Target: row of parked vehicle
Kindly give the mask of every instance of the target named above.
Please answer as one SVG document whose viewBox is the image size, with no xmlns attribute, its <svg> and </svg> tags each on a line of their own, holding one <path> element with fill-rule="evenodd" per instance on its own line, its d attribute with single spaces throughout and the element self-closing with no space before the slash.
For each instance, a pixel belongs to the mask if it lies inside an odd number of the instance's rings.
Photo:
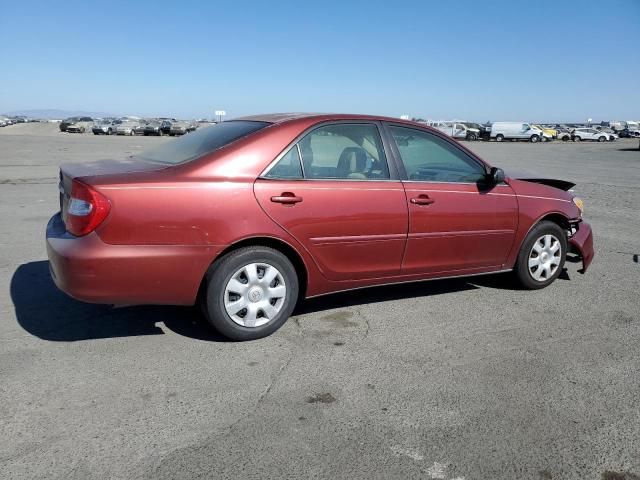
<svg viewBox="0 0 640 480">
<path fill-rule="evenodd" d="M 421 121 L 455 138 L 470 141 L 480 140 L 501 142 L 506 141 L 529 141 L 533 143 L 550 141 L 555 140 L 580 142 L 584 140 L 601 142 L 610 141 L 625 137 L 629 138 L 640 137 L 640 129 L 637 122 L 632 121 L 616 122 L 603 122 L 599 125 L 593 126 L 581 124 L 547 124 L 543 125 L 524 122 L 488 122 L 484 124 L 462 121 Z"/>
<path fill-rule="evenodd" d="M 41 120 L 29 118 L 25 116 L 8 116 L 0 115 L 0 127 L 4 127 L 19 123 L 38 122 Z"/>
<path fill-rule="evenodd" d="M 196 130 L 202 122 L 179 120 L 172 118 L 140 118 L 136 117 L 102 118 L 96 119 L 89 117 L 71 117 L 61 121 L 59 127 L 61 132 L 74 133 L 84 133 L 89 130 L 96 135 L 129 135 L 160 136 L 165 135 L 176 136 L 185 134 Z"/>
</svg>

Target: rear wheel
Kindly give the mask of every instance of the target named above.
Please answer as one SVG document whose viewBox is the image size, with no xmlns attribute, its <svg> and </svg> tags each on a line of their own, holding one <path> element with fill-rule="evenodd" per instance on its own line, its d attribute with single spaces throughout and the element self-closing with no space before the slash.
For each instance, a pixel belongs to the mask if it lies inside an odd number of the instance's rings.
<svg viewBox="0 0 640 480">
<path fill-rule="evenodd" d="M 577 136 L 574 136 L 573 139 L 574 142 L 579 142 L 581 141 L 581 137 Z"/>
<path fill-rule="evenodd" d="M 500 134 L 496 136 L 496 141 L 499 142 L 503 142 L 504 138 L 505 137 L 501 134 Z"/>
<path fill-rule="evenodd" d="M 548 221 L 542 221 L 531 230 L 523 243 L 516 262 L 515 273 L 521 285 L 528 289 L 539 289 L 550 285 L 561 273 L 566 259 L 567 239 L 564 231 L 558 224 Z"/>
<path fill-rule="evenodd" d="M 287 257 L 278 251 L 267 247 L 245 247 L 229 253 L 213 264 L 209 269 L 206 276 L 205 296 L 202 300 L 206 317 L 210 324 L 219 332 L 230 339 L 242 341 L 261 338 L 269 335 L 281 327 L 291 315 L 298 298 L 298 278 L 294 267 Z"/>
</svg>

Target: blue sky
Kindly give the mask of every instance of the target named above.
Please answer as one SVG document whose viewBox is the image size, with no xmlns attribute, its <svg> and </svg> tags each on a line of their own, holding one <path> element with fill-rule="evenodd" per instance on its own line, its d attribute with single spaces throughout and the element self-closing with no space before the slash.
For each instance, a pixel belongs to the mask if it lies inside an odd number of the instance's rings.
<svg viewBox="0 0 640 480">
<path fill-rule="evenodd" d="M 462 118 L 479 121 L 496 120 L 582 121 L 588 119 L 634 119 L 640 116 L 640 0 L 599 1 L 375 1 L 201 1 L 49 1 L 41 2 L 0 0 L 0 111 L 50 108 L 148 115 L 211 116 L 214 109 L 225 109 L 229 116 L 278 111 L 328 111 L 420 116 L 427 118 Z"/>
</svg>

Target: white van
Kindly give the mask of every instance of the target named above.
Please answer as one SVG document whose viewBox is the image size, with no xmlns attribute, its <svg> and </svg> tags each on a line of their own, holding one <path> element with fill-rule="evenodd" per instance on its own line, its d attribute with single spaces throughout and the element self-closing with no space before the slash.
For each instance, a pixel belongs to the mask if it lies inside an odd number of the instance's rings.
<svg viewBox="0 0 640 480">
<path fill-rule="evenodd" d="M 431 126 L 452 137 L 458 139 L 465 139 L 470 141 L 474 141 L 480 138 L 480 133 L 479 129 L 466 127 L 466 125 L 460 122 L 444 121 L 439 122 L 430 122 Z"/>
<path fill-rule="evenodd" d="M 527 123 L 521 122 L 496 122 L 492 124 L 490 138 L 495 139 L 498 143 L 508 139 L 515 140 L 527 140 L 535 143 L 539 141 L 547 141 L 551 139 L 550 135 L 546 134 L 541 130 Z"/>
</svg>

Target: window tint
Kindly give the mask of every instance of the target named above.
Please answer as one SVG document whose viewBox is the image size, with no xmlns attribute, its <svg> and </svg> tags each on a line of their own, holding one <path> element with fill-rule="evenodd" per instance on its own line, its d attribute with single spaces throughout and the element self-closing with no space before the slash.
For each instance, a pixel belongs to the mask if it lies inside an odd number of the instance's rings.
<svg viewBox="0 0 640 480">
<path fill-rule="evenodd" d="M 404 127 L 391 126 L 390 130 L 397 146 L 409 180 L 440 182 L 477 182 L 485 179 L 485 170 L 481 165 L 452 144 L 432 134 Z"/>
<path fill-rule="evenodd" d="M 174 140 L 167 142 L 140 154 L 139 158 L 155 162 L 170 164 L 177 164 L 189 161 L 210 153 L 243 137 L 253 133 L 269 125 L 267 122 L 243 121 L 238 120 L 223 122 L 207 128 L 203 128 Z M 153 126 L 158 127 L 161 123 L 153 122 Z"/>
<path fill-rule="evenodd" d="M 389 171 L 381 140 L 376 126 L 371 124 L 337 124 L 320 127 L 314 130 L 304 137 L 299 143 L 304 169 L 304 178 L 317 179 L 342 179 L 365 180 L 390 179 Z"/>
<path fill-rule="evenodd" d="M 268 172 L 265 176 L 265 178 L 299 179 L 303 178 L 302 168 L 297 145 L 294 145 Z"/>
</svg>

